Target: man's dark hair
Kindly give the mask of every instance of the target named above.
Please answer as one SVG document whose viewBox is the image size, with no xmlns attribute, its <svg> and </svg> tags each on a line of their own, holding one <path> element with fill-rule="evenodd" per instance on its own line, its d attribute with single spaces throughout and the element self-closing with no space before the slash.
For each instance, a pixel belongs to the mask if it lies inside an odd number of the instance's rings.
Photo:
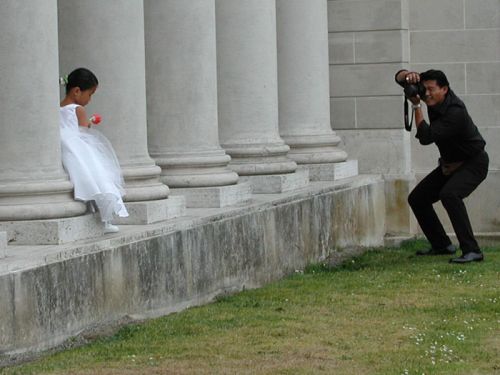
<svg viewBox="0 0 500 375">
<path fill-rule="evenodd" d="M 96 87 L 98 83 L 97 77 L 89 70 L 85 68 L 78 68 L 73 71 L 68 75 L 66 87 L 66 93 L 69 93 L 70 90 L 75 87 L 79 87 L 83 91 Z"/>
<path fill-rule="evenodd" d="M 434 70 L 432 69 L 427 71 L 420 74 L 420 78 L 422 82 L 423 81 L 435 80 L 437 84 L 440 88 L 445 86 L 450 87 L 449 82 L 446 76 L 443 71 L 438 70 Z"/>
</svg>

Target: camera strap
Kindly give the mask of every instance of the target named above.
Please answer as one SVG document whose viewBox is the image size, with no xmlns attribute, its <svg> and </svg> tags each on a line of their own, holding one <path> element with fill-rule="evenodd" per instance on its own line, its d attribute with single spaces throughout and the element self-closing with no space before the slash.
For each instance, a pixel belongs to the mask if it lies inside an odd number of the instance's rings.
<svg viewBox="0 0 500 375">
<path fill-rule="evenodd" d="M 412 116 L 410 122 L 409 119 L 409 107 L 407 98 L 405 95 L 404 100 L 404 124 L 406 131 L 410 132 L 412 127 L 413 121 L 413 110 L 412 112 Z"/>
</svg>

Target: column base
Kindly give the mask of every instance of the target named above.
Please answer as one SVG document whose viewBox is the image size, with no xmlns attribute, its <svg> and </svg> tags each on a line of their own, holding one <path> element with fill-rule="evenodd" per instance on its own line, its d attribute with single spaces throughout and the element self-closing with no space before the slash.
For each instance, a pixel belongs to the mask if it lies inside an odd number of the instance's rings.
<svg viewBox="0 0 500 375">
<path fill-rule="evenodd" d="M 337 163 L 317 164 L 301 164 L 301 166 L 309 168 L 310 180 L 313 181 L 333 181 L 350 177 L 358 176 L 358 162 L 355 158 L 347 161 Z"/>
<path fill-rule="evenodd" d="M 7 240 L 13 244 L 18 245 L 56 245 L 86 239 L 99 237 L 104 235 L 103 229 L 103 225 L 98 214 L 86 214 L 81 216 L 66 218 L 38 220 L 0 222 L 0 232 L 5 231 L 7 234 Z"/>
<path fill-rule="evenodd" d="M 240 181 L 245 182 L 250 182 L 253 194 L 280 193 L 289 192 L 303 188 L 309 185 L 309 170 L 306 168 L 298 167 L 296 171 L 292 173 L 282 174 L 266 175 L 244 176 L 240 176 Z"/>
<path fill-rule="evenodd" d="M 150 224 L 171 219 L 185 215 L 186 202 L 184 197 L 179 196 L 175 197 L 170 197 L 167 199 L 137 202 L 125 202 L 125 205 L 129 213 L 129 217 L 118 217 L 113 220 L 113 224 L 139 225 Z"/>
<path fill-rule="evenodd" d="M 219 208 L 248 202 L 251 200 L 252 188 L 251 184 L 247 182 L 244 182 L 233 185 L 209 187 L 189 188 L 171 188 L 171 196 L 177 195 L 184 196 L 186 200 L 186 204 L 188 208 Z"/>
</svg>

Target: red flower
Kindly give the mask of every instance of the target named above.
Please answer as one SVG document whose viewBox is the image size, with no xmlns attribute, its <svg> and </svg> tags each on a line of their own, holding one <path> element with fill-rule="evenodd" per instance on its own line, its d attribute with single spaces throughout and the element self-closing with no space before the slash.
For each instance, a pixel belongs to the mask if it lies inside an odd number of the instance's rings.
<svg viewBox="0 0 500 375">
<path fill-rule="evenodd" d="M 94 114 L 89 118 L 91 119 L 89 119 L 92 124 L 96 125 L 100 123 L 102 118 L 101 117 L 99 114 Z"/>
</svg>

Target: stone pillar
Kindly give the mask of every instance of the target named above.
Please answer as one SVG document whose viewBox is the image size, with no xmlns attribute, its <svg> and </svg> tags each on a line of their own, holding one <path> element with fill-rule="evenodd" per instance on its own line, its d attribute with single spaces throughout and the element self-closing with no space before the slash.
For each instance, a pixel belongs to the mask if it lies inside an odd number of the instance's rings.
<svg viewBox="0 0 500 375">
<path fill-rule="evenodd" d="M 333 179 L 335 175 L 335 163 L 345 162 L 348 153 L 336 147 L 341 140 L 331 128 L 330 119 L 328 38 L 327 0 L 277 0 L 277 31 L 280 134 L 290 147 L 289 157 L 298 163 L 309 167 L 311 180 Z"/>
<path fill-rule="evenodd" d="M 241 176 L 278 175 L 291 174 L 297 170 L 297 164 L 288 157 L 289 146 L 280 138 L 278 123 L 277 56 L 276 35 L 276 7 L 275 0 L 216 0 L 218 81 L 219 115 L 219 125 L 221 145 L 233 157 L 229 166 Z M 260 183 L 253 186 L 259 187 Z"/>
<path fill-rule="evenodd" d="M 0 1 L 0 12 L 2 20 L 0 25 L 0 117 L 0 231 L 7 232 L 8 240 L 20 244 L 19 238 L 25 236 L 28 243 L 38 243 L 37 234 L 43 235 L 49 226 L 55 226 L 59 229 L 70 222 L 75 225 L 70 240 L 89 236 L 89 231 L 81 233 L 77 224 L 88 219 L 88 215 L 80 218 L 74 218 L 86 212 L 86 205 L 73 199 L 73 187 L 62 167 L 60 153 L 58 80 L 57 11 L 56 0 L 43 0 L 26 3 L 15 0 Z M 86 221 L 85 225 L 90 229 L 91 225 Z M 59 242 L 60 238 L 54 238 L 54 242 Z M 39 242 L 46 243 L 46 238 Z"/>
<path fill-rule="evenodd" d="M 186 196 L 188 206 L 220 206 L 240 202 L 247 191 L 245 200 L 250 198 L 250 186 L 237 185 L 238 175 L 228 167 L 230 158 L 220 146 L 218 136 L 217 101 L 217 79 L 215 25 L 215 0 L 192 0 L 188 1 L 168 0 L 150 0 L 145 2 L 146 73 L 147 82 L 148 134 L 149 148 L 151 155 L 162 169 L 161 179 L 172 188 L 172 194 L 182 194 Z"/>
<path fill-rule="evenodd" d="M 59 0 L 60 63 L 62 74 L 67 74 L 73 69 L 81 66 L 86 67 L 93 71 L 99 79 L 99 88 L 93 98 L 93 104 L 89 104 L 89 112 L 97 111 L 102 114 L 103 121 L 100 129 L 110 140 L 118 156 L 125 180 L 126 194 L 124 199 L 131 216 L 117 222 L 138 224 L 163 220 L 178 215 L 164 207 L 169 192 L 168 187 L 159 181 L 161 171 L 148 154 L 147 139 L 144 28 L 144 9 L 142 0 L 105 1 L 99 0 Z"/>
<path fill-rule="evenodd" d="M 7 249 L 7 232 L 4 232 L 0 231 L 0 259 L 4 258 L 8 255 L 6 255 Z"/>
</svg>

